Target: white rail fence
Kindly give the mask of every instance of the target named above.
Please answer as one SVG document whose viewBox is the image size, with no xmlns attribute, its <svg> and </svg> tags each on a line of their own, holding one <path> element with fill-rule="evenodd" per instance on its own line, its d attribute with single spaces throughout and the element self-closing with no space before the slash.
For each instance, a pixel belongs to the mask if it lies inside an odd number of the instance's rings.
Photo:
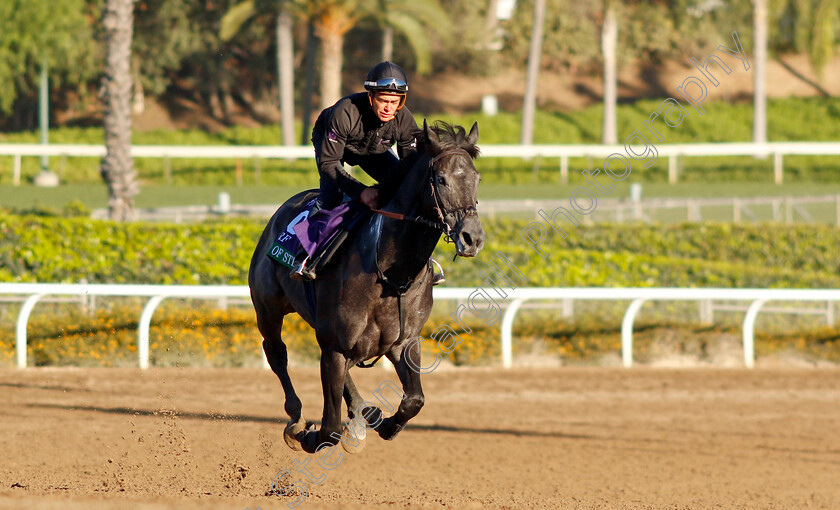
<svg viewBox="0 0 840 510">
<path fill-rule="evenodd" d="M 840 142 L 772 142 L 761 144 L 742 142 L 728 143 L 673 144 L 656 145 L 658 157 L 667 158 L 669 182 L 675 184 L 678 180 L 679 157 L 736 156 L 773 157 L 774 182 L 782 184 L 784 176 L 784 157 L 792 155 L 840 156 Z M 264 159 L 302 159 L 315 158 L 311 146 L 188 146 L 132 145 L 133 158 L 230 158 L 259 160 Z M 605 158 L 613 153 L 625 154 L 625 145 L 590 145 L 482 145 L 482 157 L 489 158 L 511 157 L 516 158 L 558 158 L 561 182 L 568 183 L 569 158 Z M 26 156 L 84 157 L 102 157 L 106 154 L 104 145 L 36 144 L 0 144 L 0 156 L 11 156 L 13 160 L 13 183 L 19 186 L 21 175 L 21 157 Z"/>
<path fill-rule="evenodd" d="M 788 196 L 708 198 L 661 198 L 645 199 L 635 202 L 628 199 L 602 199 L 598 201 L 598 208 L 591 214 L 583 216 L 582 221 L 587 224 L 606 221 L 620 223 L 632 221 L 657 222 L 696 222 L 712 219 L 716 221 L 749 222 L 771 221 L 792 224 L 796 222 L 840 224 L 840 195 L 824 195 L 820 196 Z M 222 216 L 269 217 L 275 212 L 279 204 L 259 205 L 229 204 L 229 195 L 226 200 L 220 199 L 218 204 L 206 205 L 156 207 L 136 210 L 137 218 L 142 221 L 171 221 L 180 223 Z M 498 216 L 532 217 L 537 220 L 541 219 L 535 212 L 541 210 L 550 211 L 562 206 L 567 208 L 569 200 L 537 199 L 518 199 L 514 200 L 482 200 L 479 205 L 479 211 L 483 216 L 491 219 Z M 93 219 L 107 219 L 108 210 L 103 208 L 92 211 Z"/>
<path fill-rule="evenodd" d="M 833 303 L 840 300 L 840 290 L 692 288 L 518 288 L 508 292 L 506 309 L 502 317 L 501 330 L 502 366 L 509 369 L 512 365 L 513 325 L 517 313 L 527 301 L 544 300 L 595 300 L 606 301 L 629 300 L 629 305 L 623 316 L 621 332 L 623 366 L 629 369 L 633 364 L 633 327 L 635 318 L 644 304 L 649 301 L 691 301 L 710 302 L 714 300 L 749 301 L 742 329 L 744 364 L 751 369 L 755 363 L 754 340 L 754 326 L 761 308 L 769 301 L 803 301 Z M 156 309 L 164 299 L 173 298 L 213 299 L 223 297 L 249 297 L 249 288 L 245 286 L 177 286 L 154 285 L 0 283 L 0 295 L 26 295 L 16 322 L 16 367 L 27 367 L 27 324 L 33 308 L 44 296 L 101 296 L 150 297 L 142 312 L 138 328 L 138 364 L 141 369 L 149 368 L 149 336 L 152 317 Z M 434 288 L 435 300 L 457 300 L 470 303 L 477 289 L 466 288 Z"/>
<path fill-rule="evenodd" d="M 645 199 L 635 202 L 629 199 L 599 199 L 597 210 L 592 214 L 583 216 L 583 223 L 606 221 L 619 223 L 630 221 L 679 221 L 698 222 L 712 216 L 716 221 L 771 221 L 791 224 L 798 221 L 832 223 L 840 227 L 840 195 L 825 195 L 821 196 L 788 196 L 705 198 L 659 198 Z M 513 214 L 532 216 L 539 220 L 536 210 L 550 211 L 561 206 L 568 207 L 568 200 L 519 199 L 515 200 L 482 200 L 479 206 L 481 215 L 489 218 Z"/>
</svg>

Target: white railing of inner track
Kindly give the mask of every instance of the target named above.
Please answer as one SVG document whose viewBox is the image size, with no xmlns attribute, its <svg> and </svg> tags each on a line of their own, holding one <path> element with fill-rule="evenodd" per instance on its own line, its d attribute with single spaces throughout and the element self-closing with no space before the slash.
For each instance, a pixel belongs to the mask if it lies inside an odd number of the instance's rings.
<svg viewBox="0 0 840 510">
<path fill-rule="evenodd" d="M 725 143 L 669 144 L 656 145 L 657 157 L 667 158 L 669 182 L 676 183 L 678 179 L 678 158 L 684 156 L 753 156 L 760 157 L 773 156 L 774 181 L 780 185 L 783 181 L 783 157 L 790 155 L 840 156 L 840 142 L 770 142 L 761 144 L 746 142 Z M 133 145 L 131 149 L 132 156 L 136 158 L 240 158 L 261 159 L 280 158 L 284 159 L 295 158 L 301 159 L 314 158 L 312 146 L 187 146 Z M 482 157 L 545 158 L 559 158 L 561 182 L 568 184 L 569 158 L 604 158 L 614 153 L 625 154 L 625 146 L 592 144 L 559 145 L 481 145 Z M 13 181 L 16 186 L 20 184 L 21 156 L 50 156 L 103 157 L 107 151 L 103 145 L 37 144 L 0 144 L 0 156 L 13 156 Z"/>
<path fill-rule="evenodd" d="M 735 300 L 751 301 L 743 321 L 743 350 L 745 367 L 754 367 L 754 325 L 762 306 L 769 301 L 805 301 L 828 302 L 840 301 L 840 290 L 816 289 L 742 289 L 720 288 L 518 288 L 507 292 L 508 305 L 503 315 L 501 328 L 502 364 L 506 369 L 512 367 L 512 332 L 515 316 L 522 305 L 529 300 L 560 300 L 564 299 L 614 301 L 629 300 L 630 304 L 625 312 L 621 328 L 623 366 L 630 368 L 633 363 L 633 324 L 640 309 L 648 301 L 688 300 L 692 301 Z M 43 296 L 114 296 L 150 298 L 142 312 L 138 329 L 138 362 L 141 369 L 149 368 L 149 336 L 151 320 L 155 310 L 165 298 L 190 298 L 209 299 L 223 297 L 250 297 L 248 286 L 180 286 L 158 285 L 0 283 L 0 295 L 27 295 L 19 313 L 16 326 L 16 365 L 22 368 L 27 366 L 27 325 L 32 309 Z M 477 290 L 472 288 L 440 288 L 433 291 L 435 300 L 469 300 Z"/>
</svg>

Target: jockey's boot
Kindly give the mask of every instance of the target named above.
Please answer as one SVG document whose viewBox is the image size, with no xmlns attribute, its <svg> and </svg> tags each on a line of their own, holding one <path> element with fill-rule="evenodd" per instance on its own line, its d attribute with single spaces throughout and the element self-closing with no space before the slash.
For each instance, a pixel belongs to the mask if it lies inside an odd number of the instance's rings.
<svg viewBox="0 0 840 510">
<path fill-rule="evenodd" d="M 295 259 L 295 266 L 290 272 L 290 278 L 297 281 L 310 281 L 316 279 L 316 274 L 314 270 L 314 264 L 310 264 L 310 258 L 306 251 L 301 247 Z M 323 205 L 319 196 L 310 208 L 308 217 L 310 217 L 318 211 L 322 209 Z"/>
<path fill-rule="evenodd" d="M 434 273 L 433 269 L 432 283 L 433 287 L 446 282 L 446 281 L 444 272 L 441 265 L 436 261 L 432 258 L 429 260 L 439 269 L 440 273 Z"/>
</svg>

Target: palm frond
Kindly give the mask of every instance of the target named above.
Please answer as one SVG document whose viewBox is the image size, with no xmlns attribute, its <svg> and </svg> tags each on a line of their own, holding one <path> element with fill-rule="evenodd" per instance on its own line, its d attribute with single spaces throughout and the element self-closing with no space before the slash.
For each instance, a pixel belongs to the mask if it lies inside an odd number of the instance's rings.
<svg viewBox="0 0 840 510">
<path fill-rule="evenodd" d="M 431 71 L 431 47 L 426 28 L 415 18 L 406 13 L 398 12 L 389 12 L 386 17 L 387 23 L 397 31 L 404 35 L 414 54 L 417 62 L 416 71 L 419 74 L 425 74 Z"/>
<path fill-rule="evenodd" d="M 221 40 L 228 41 L 234 37 L 248 20 L 256 14 L 256 9 L 254 4 L 254 0 L 246 0 L 234 6 L 225 14 L 221 20 L 220 27 L 220 31 L 219 35 Z"/>
</svg>

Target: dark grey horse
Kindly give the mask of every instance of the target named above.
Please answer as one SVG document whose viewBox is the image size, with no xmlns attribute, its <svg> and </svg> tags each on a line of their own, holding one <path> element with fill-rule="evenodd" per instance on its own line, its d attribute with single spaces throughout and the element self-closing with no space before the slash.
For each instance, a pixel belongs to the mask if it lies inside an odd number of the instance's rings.
<svg viewBox="0 0 840 510">
<path fill-rule="evenodd" d="M 383 439 L 392 439 L 423 406 L 424 399 L 417 367 L 421 367 L 419 342 L 415 340 L 430 315 L 432 304 L 432 272 L 428 261 L 442 233 L 453 239 L 458 256 L 474 257 L 484 244 L 484 232 L 476 210 L 479 176 L 472 161 L 477 155 L 478 125 L 474 124 L 468 135 L 462 127 L 437 124 L 431 128 L 424 122 L 423 132 L 418 137 L 418 154 L 407 166 L 402 183 L 382 214 L 374 214 L 346 241 L 339 254 L 312 283 L 300 283 L 289 278 L 289 269 L 268 258 L 265 253 L 315 191 L 303 192 L 289 199 L 271 218 L 255 250 L 249 270 L 249 285 L 267 360 L 284 387 L 286 412 L 291 419 L 283 434 L 289 447 L 313 453 L 321 444 L 335 445 L 351 423 L 346 421 L 342 430 L 342 396 L 346 401 L 350 418 L 366 425 L 356 428 L 355 436 L 363 440 L 365 427 L 374 428 Z M 287 349 L 280 335 L 284 316 L 295 311 L 314 329 L 321 352 L 320 366 L 324 405 L 320 431 L 303 419 L 301 402 L 296 394 L 287 369 Z M 403 387 L 403 398 L 394 416 L 383 418 L 380 409 L 364 402 L 347 371 L 356 364 L 385 355 L 394 365 Z M 304 285 L 312 285 L 309 303 Z M 361 418 L 355 418 L 361 406 Z"/>
</svg>

